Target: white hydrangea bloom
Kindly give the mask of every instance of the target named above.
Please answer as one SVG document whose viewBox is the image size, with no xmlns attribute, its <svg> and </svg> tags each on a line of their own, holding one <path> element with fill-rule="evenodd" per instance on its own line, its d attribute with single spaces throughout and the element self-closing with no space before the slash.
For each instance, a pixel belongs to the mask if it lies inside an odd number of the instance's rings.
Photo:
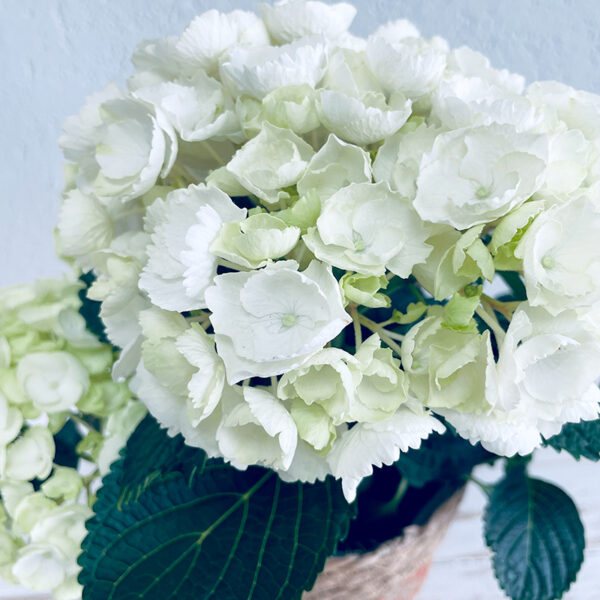
<svg viewBox="0 0 600 600">
<path fill-rule="evenodd" d="M 11 442 L 16 438 L 20 431 L 23 423 L 23 418 L 22 414 L 18 408 L 10 405 L 4 394 L 0 393 L 0 447 L 4 446 Z"/>
<path fill-rule="evenodd" d="M 402 277 L 408 277 L 414 265 L 424 261 L 431 249 L 425 242 L 427 233 L 422 223 L 408 201 L 399 194 L 391 191 L 386 183 L 355 183 L 341 189 L 325 201 L 315 228 L 311 228 L 303 238 L 307 246 L 319 259 L 340 268 L 372 275 L 383 275 L 386 268 Z"/>
<path fill-rule="evenodd" d="M 12 572 L 19 583 L 33 590 L 41 592 L 56 588 L 62 584 L 70 574 L 71 560 L 64 556 L 59 549 L 52 544 L 38 544 L 34 545 L 28 545 L 19 550 Z"/>
<path fill-rule="evenodd" d="M 280 0 L 274 4 L 259 3 L 259 8 L 264 22 L 273 40 L 278 43 L 287 43 L 308 35 L 322 35 L 329 39 L 335 39 L 347 32 L 356 14 L 356 8 L 350 4 L 342 2 L 331 5 L 322 2 L 311 0 Z"/>
<path fill-rule="evenodd" d="M 563 204 L 557 204 L 540 213 L 524 235 L 516 251 L 517 256 L 522 257 L 528 301 L 533 306 L 542 306 L 551 313 L 555 315 L 567 308 L 589 307 L 600 300 L 600 251 L 598 244 L 600 233 L 600 207 L 597 202 L 582 196 Z"/>
<path fill-rule="evenodd" d="M 497 365 L 490 361 L 486 396 L 492 410 L 481 413 L 443 411 L 444 415 L 459 433 L 474 443 L 479 441 L 489 450 L 505 456 L 530 453 L 542 443 L 541 435 L 547 438 L 558 433 L 564 423 L 598 419 L 600 395 L 596 382 L 600 374 L 600 340 L 573 311 L 564 311 L 555 317 L 543 309 L 523 303 L 514 315 L 501 346 Z"/>
<path fill-rule="evenodd" d="M 331 133 L 326 142 L 311 159 L 297 185 L 298 194 L 304 195 L 314 189 L 322 202 L 341 189 L 352 183 L 366 183 L 372 181 L 370 156 L 361 148 L 343 141 Z"/>
<path fill-rule="evenodd" d="M 17 369 L 17 377 L 27 396 L 38 409 L 49 413 L 62 411 L 73 407 L 88 390 L 90 383 L 88 372 L 77 358 L 68 352 L 36 352 L 28 354 L 20 360 Z"/>
<path fill-rule="evenodd" d="M 205 307 L 204 292 L 211 283 L 217 268 L 217 259 L 209 250 L 223 223 L 242 220 L 247 212 L 237 207 L 225 193 L 214 187 L 193 186 L 173 191 L 163 200 L 159 198 L 148 210 L 147 225 L 152 242 L 147 248 L 148 260 L 141 274 L 139 282 L 140 288 L 147 292 L 153 304 L 168 310 L 186 311 Z"/>
<path fill-rule="evenodd" d="M 136 90 L 136 96 L 157 107 L 182 139 L 189 142 L 195 142 L 210 139 L 218 141 L 227 140 L 241 142 L 244 138 L 239 121 L 235 112 L 233 99 L 218 81 L 199 71 L 188 85 L 177 82 L 166 82 Z"/>
<path fill-rule="evenodd" d="M 52 435 L 46 427 L 40 426 L 34 426 L 28 428 L 23 435 L 7 446 L 4 468 L 0 464 L 0 477 L 23 481 L 28 481 L 38 478 L 42 480 L 50 475 L 55 452 L 55 447 Z"/>
<path fill-rule="evenodd" d="M 175 44 L 175 49 L 184 65 L 184 69 L 188 72 L 194 73 L 199 70 L 214 72 L 222 60 L 228 55 L 230 51 L 241 46 L 261 46 L 269 44 L 269 37 L 262 21 L 253 12 L 237 10 L 227 13 L 221 13 L 214 8 L 196 17 L 187 27 Z"/>
<path fill-rule="evenodd" d="M 266 377 L 284 373 L 302 364 L 338 334 L 352 320 L 343 308 L 340 290 L 330 268 L 317 261 L 313 262 L 301 273 L 295 260 L 269 264 L 262 270 L 245 273 L 241 272 L 218 275 L 205 294 L 207 306 L 212 311 L 211 322 L 214 327 L 218 353 L 224 361 L 229 384 L 254 376 Z"/>
<path fill-rule="evenodd" d="M 543 185 L 548 155 L 548 143 L 546 135 L 520 134 L 512 127 L 505 125 L 493 125 L 451 131 L 436 138 L 430 153 L 425 154 L 421 163 L 414 206 L 422 219 L 437 223 L 447 223 L 458 229 L 467 229 L 475 225 L 492 221 L 504 215 L 524 202 Z"/>
<path fill-rule="evenodd" d="M 446 67 L 448 50 L 446 42 L 439 37 L 428 41 L 418 36 L 418 32 L 403 20 L 395 24 L 388 24 L 379 29 L 368 38 L 366 53 L 369 65 L 386 93 L 399 92 L 411 98 L 418 98 L 432 91 L 439 81 Z"/>
<path fill-rule="evenodd" d="M 378 151 L 373 166 L 373 175 L 376 182 L 386 181 L 392 190 L 400 192 L 403 196 L 411 200 L 415 198 L 417 190 L 417 179 L 422 158 L 425 153 L 431 151 L 435 139 L 442 130 L 424 123 L 416 124 L 410 122 L 395 134 L 387 138 Z"/>
<path fill-rule="evenodd" d="M 222 63 L 220 71 L 222 81 L 237 95 L 247 95 L 261 99 L 274 90 L 286 86 L 304 84 L 314 87 L 321 81 L 327 67 L 327 54 L 325 41 L 318 38 L 308 37 L 280 46 L 270 46 L 252 47 L 236 46 L 232 49 L 226 62 Z"/>
<path fill-rule="evenodd" d="M 339 437 L 327 457 L 333 475 L 342 480 L 342 488 L 347 501 L 352 502 L 356 497 L 356 490 L 361 480 L 371 474 L 374 466 L 390 465 L 397 461 L 401 452 L 405 452 L 411 448 L 418 448 L 422 440 L 426 438 L 433 432 L 443 433 L 445 429 L 442 423 L 429 414 L 416 414 L 408 409 L 400 409 L 389 418 L 373 423 L 365 423 L 357 424 Z"/>
<path fill-rule="evenodd" d="M 411 114 L 412 103 L 403 96 L 398 94 L 393 94 L 388 105 L 383 94 L 373 93 L 357 98 L 332 90 L 320 90 L 319 112 L 320 120 L 325 127 L 346 141 L 356 144 L 369 144 L 382 140 L 399 130 Z"/>
<path fill-rule="evenodd" d="M 113 83 L 101 92 L 92 95 L 77 116 L 70 117 L 65 121 L 64 132 L 59 142 L 66 159 L 77 165 L 76 184 L 83 193 L 92 195 L 101 200 L 115 198 L 126 201 L 139 197 L 153 186 L 159 176 L 165 177 L 170 170 L 177 154 L 177 137 L 162 113 L 152 109 L 145 103 L 124 94 Z"/>
<path fill-rule="evenodd" d="M 243 469 L 250 465 L 257 464 L 285 471 L 291 465 L 297 445 L 298 436 L 296 426 L 290 414 L 279 400 L 265 389 L 247 386 L 243 388 L 237 386 L 228 387 L 223 397 L 223 418 L 216 433 L 219 449 L 225 459 L 235 467 Z"/>
<path fill-rule="evenodd" d="M 242 186 L 267 204 L 275 204 L 281 199 L 289 198 L 289 193 L 282 189 L 296 184 L 306 169 L 308 163 L 314 154 L 312 147 L 301 138 L 289 130 L 276 127 L 268 122 L 264 122 L 260 133 L 240 148 L 226 166 L 227 171 L 233 175 Z"/>
</svg>

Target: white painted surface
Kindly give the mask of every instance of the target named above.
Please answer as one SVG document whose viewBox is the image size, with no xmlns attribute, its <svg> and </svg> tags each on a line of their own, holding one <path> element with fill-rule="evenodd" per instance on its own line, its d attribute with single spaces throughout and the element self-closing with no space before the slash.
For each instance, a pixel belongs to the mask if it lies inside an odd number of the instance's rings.
<svg viewBox="0 0 600 600">
<path fill-rule="evenodd" d="M 0 171 L 2 194 L 0 201 L 1 286 L 60 273 L 61 265 L 53 254 L 52 229 L 55 222 L 61 183 L 61 158 L 57 145 L 61 123 L 83 103 L 85 97 L 112 79 L 122 84 L 130 70 L 128 58 L 139 39 L 179 33 L 194 15 L 214 6 L 222 10 L 255 7 L 251 0 L 21 0 L 0 0 L 0 54 L 3 58 L 0 85 Z M 413 20 L 427 37 L 436 34 L 446 37 L 452 46 L 467 44 L 487 54 L 495 65 L 522 73 L 529 79 L 554 79 L 600 93 L 600 4 L 595 0 L 431 0 L 355 0 L 359 13 L 352 31 L 363 36 L 386 20 L 403 17 Z M 439 552 L 419 600 L 492 600 L 504 598 L 496 589 L 481 535 L 481 512 L 485 501 L 478 489 L 469 489 L 458 516 Z M 597 465 L 576 462 L 546 451 L 534 465 L 535 473 L 562 485 L 573 495 L 583 514 L 589 546 L 583 571 L 566 599 L 587 600 L 600 597 L 600 482 Z M 21 598 L 20 592 L 0 584 L 0 599 Z"/>
<path fill-rule="evenodd" d="M 60 273 L 60 264 L 53 254 L 52 229 L 56 220 L 59 194 L 62 185 L 61 158 L 57 143 L 62 122 L 82 105 L 86 96 L 101 88 L 111 79 L 123 83 L 130 70 L 129 56 L 140 39 L 180 33 L 194 15 L 214 6 L 225 11 L 234 8 L 252 9 L 257 3 L 251 0 L 0 0 L 0 55 L 2 59 L 2 76 L 0 80 L 0 173 L 2 185 L 0 204 L 0 240 L 3 256 L 0 272 L 0 286 Z M 600 93 L 600 4 L 595 0 L 444 0 L 355 0 L 359 13 L 353 27 L 355 33 L 365 35 L 386 20 L 404 17 L 413 20 L 427 37 L 438 33 L 447 38 L 452 46 L 467 44 L 487 54 L 496 66 L 505 67 L 524 74 L 529 79 L 557 79 Z"/>
</svg>

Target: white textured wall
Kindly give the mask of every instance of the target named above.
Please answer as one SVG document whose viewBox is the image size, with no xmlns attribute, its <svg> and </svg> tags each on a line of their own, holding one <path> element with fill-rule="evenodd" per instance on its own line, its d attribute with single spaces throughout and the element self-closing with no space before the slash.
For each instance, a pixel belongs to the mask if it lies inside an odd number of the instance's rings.
<svg viewBox="0 0 600 600">
<path fill-rule="evenodd" d="M 57 143 L 62 120 L 77 110 L 87 95 L 100 88 L 110 79 L 123 83 L 130 69 L 129 56 L 139 39 L 179 33 L 194 15 L 209 8 L 217 7 L 224 11 L 236 8 L 251 8 L 256 4 L 249 0 L 0 0 L 0 53 L 2 64 L 0 79 L 0 238 L 3 258 L 0 268 L 0 285 L 26 281 L 39 276 L 58 274 L 61 267 L 53 252 L 52 230 L 55 222 L 62 177 L 61 158 Z M 359 13 L 353 28 L 355 33 L 365 35 L 387 19 L 404 17 L 413 20 L 426 36 L 441 34 L 454 46 L 467 44 L 489 55 L 495 65 L 523 73 L 529 80 L 553 78 L 600 93 L 600 2 L 592 0 L 357 0 Z"/>
<path fill-rule="evenodd" d="M 60 273 L 61 265 L 53 255 L 52 229 L 55 223 L 61 180 L 61 157 L 56 144 L 63 119 L 77 110 L 87 96 L 111 79 L 123 83 L 129 71 L 129 57 L 138 39 L 179 33 L 194 15 L 209 8 L 252 8 L 255 2 L 239 0 L 0 0 L 0 195 L 0 286 Z M 595 0 L 358 0 L 359 13 L 353 31 L 363 36 L 388 19 L 404 17 L 413 20 L 427 37 L 438 33 L 447 38 L 452 46 L 467 44 L 487 54 L 495 65 L 522 73 L 529 79 L 556 79 L 600 94 L 600 2 Z M 479 534 L 479 507 L 469 515 L 470 527 L 466 541 L 460 528 L 465 519 L 457 520 L 457 529 L 451 531 L 422 596 L 423 600 L 467 598 L 499 598 Z M 597 511 L 590 509 L 584 514 L 590 545 L 584 570 L 568 598 L 583 600 L 594 598 L 600 564 Z M 597 477 L 562 456 L 563 470 L 551 469 L 582 505 L 597 506 L 600 495 Z M 10 591 L 0 583 L 0 598 L 14 598 Z M 464 554 L 476 546 L 473 556 Z"/>
</svg>

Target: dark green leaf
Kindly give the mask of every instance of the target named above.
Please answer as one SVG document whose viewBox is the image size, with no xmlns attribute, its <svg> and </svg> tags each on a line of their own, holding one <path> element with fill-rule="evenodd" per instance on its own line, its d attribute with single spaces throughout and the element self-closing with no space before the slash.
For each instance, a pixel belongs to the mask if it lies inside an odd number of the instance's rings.
<svg viewBox="0 0 600 600">
<path fill-rule="evenodd" d="M 76 468 L 78 464 L 79 458 L 76 448 L 82 437 L 72 420 L 67 420 L 61 429 L 54 435 L 54 439 L 56 450 L 54 462 L 59 465 L 67 467 Z"/>
<path fill-rule="evenodd" d="M 559 451 L 564 450 L 571 454 L 577 459 L 583 457 L 595 461 L 600 460 L 600 419 L 592 421 L 582 421 L 578 423 L 566 423 L 558 434 L 546 440 L 545 444 Z"/>
<path fill-rule="evenodd" d="M 514 300 L 526 300 L 527 296 L 526 289 L 522 279 L 518 272 L 514 271 L 496 271 L 500 276 L 510 288 L 513 294 Z"/>
<path fill-rule="evenodd" d="M 105 479 L 95 507 L 97 514 L 89 523 L 80 563 L 84 567 L 80 579 L 84 587 L 83 599 L 87 600 L 166 599 L 190 600 L 209 599 L 244 599 L 267 600 L 300 598 L 303 590 L 310 588 L 338 541 L 346 535 L 353 508 L 344 501 L 339 484 L 331 478 L 315 485 L 283 483 L 274 472 L 259 468 L 239 471 L 217 459 L 207 459 L 202 451 L 184 447 L 181 438 L 168 438 L 149 418 L 144 420 L 129 442 L 124 455 Z"/>
<path fill-rule="evenodd" d="M 412 449 L 405 453 L 401 453 L 396 465 L 404 477 L 408 479 L 410 486 L 421 487 L 432 481 L 439 480 L 454 480 L 461 479 L 466 480 L 474 467 L 479 464 L 492 462 L 499 457 L 487 451 L 480 444 L 474 445 L 459 436 L 449 428 L 443 435 L 433 434 L 423 441 L 419 449 Z"/>
<path fill-rule="evenodd" d="M 509 597 L 515 600 L 554 600 L 562 597 L 575 579 L 583 559 L 584 533 L 577 509 L 568 494 L 552 484 L 536 479 L 528 478 L 523 467 L 516 467 L 508 471 L 506 477 L 495 487 L 485 513 L 485 533 L 486 541 L 493 551 L 493 566 L 498 581 Z"/>
</svg>

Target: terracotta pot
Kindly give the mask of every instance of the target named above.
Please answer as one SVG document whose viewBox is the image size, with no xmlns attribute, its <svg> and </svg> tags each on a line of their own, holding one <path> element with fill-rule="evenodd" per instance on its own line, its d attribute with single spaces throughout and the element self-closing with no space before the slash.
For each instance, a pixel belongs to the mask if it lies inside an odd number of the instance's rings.
<svg viewBox="0 0 600 600">
<path fill-rule="evenodd" d="M 436 550 L 445 535 L 457 509 L 464 492 L 463 487 L 438 508 L 426 525 L 421 527 L 413 525 L 405 528 L 403 536 L 386 542 L 373 551 L 365 554 L 350 554 L 338 557 L 329 557 L 312 590 L 303 595 L 303 600 L 413 600 L 424 582 Z"/>
</svg>

